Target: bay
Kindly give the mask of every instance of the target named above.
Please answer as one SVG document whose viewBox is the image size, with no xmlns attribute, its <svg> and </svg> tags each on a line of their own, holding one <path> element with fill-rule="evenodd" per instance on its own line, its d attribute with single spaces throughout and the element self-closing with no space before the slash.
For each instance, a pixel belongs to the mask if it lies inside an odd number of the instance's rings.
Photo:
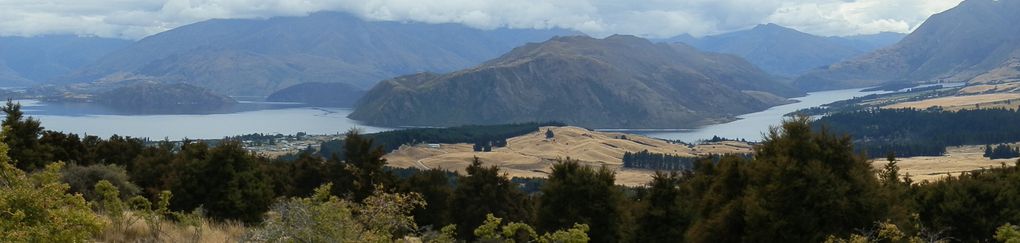
<svg viewBox="0 0 1020 243">
<path fill-rule="evenodd" d="M 731 139 L 741 139 L 749 141 L 761 141 L 769 128 L 781 124 L 786 114 L 805 108 L 816 107 L 837 101 L 873 94 L 886 93 L 881 91 L 863 92 L 864 89 L 844 89 L 827 91 L 813 92 L 803 97 L 793 98 L 799 102 L 774 107 L 758 112 L 737 116 L 738 120 L 726 123 L 710 125 L 694 129 L 658 130 L 634 129 L 605 129 L 609 130 L 637 134 L 664 139 L 688 142 L 694 142 L 711 139 L 715 136 Z"/>
</svg>

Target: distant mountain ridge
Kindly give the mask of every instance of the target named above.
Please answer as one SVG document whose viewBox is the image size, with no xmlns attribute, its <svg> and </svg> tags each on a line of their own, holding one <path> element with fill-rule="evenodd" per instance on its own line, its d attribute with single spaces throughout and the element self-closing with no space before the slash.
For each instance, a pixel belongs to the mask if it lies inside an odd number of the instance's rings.
<svg viewBox="0 0 1020 243">
<path fill-rule="evenodd" d="M 46 35 L 48 36 L 24 37 L 0 37 L 0 86 L 29 86 L 47 81 L 58 76 L 66 74 L 82 66 L 95 61 L 116 50 L 130 45 L 132 41 L 117 39 L 94 37 L 88 37 L 68 35 Z"/>
<path fill-rule="evenodd" d="M 769 75 L 738 57 L 723 54 L 703 53 L 687 45 L 656 44 L 638 37 L 617 35 L 601 39 L 579 36 L 555 38 L 545 42 L 528 44 L 478 66 L 446 74 L 424 73 L 399 77 L 381 82 L 363 97 L 349 117 L 372 124 L 396 126 L 450 126 L 468 124 L 501 124 L 517 122 L 554 121 L 594 128 L 687 128 L 730 120 L 737 115 L 761 110 L 786 102 L 785 98 L 802 95 L 800 91 L 775 81 Z"/>
<path fill-rule="evenodd" d="M 283 88 L 306 82 L 344 82 L 368 88 L 380 80 L 402 75 L 426 71 L 443 72 L 465 68 L 495 57 L 521 44 L 542 41 L 557 35 L 571 35 L 576 32 L 561 30 L 518 30 L 510 29 L 480 30 L 457 24 L 430 24 L 409 22 L 367 21 L 348 14 L 332 12 L 322 12 L 303 17 L 280 17 L 250 20 L 230 19 L 214 19 L 184 26 L 145 38 L 136 43 L 76 72 L 57 79 L 57 83 L 91 82 L 97 80 L 139 79 L 156 80 L 169 83 L 182 82 L 206 88 L 219 93 L 233 95 L 266 95 Z"/>
<path fill-rule="evenodd" d="M 668 42 L 683 42 L 705 51 L 733 54 L 743 58 L 772 74 L 787 77 L 795 77 L 812 69 L 831 64 L 866 53 L 875 49 L 890 45 L 902 38 L 903 34 L 893 33 L 882 33 L 874 35 L 843 37 L 822 37 L 809 34 L 774 24 L 763 24 L 748 30 L 738 31 L 729 33 L 698 38 L 686 34 L 666 40 Z"/>
<path fill-rule="evenodd" d="M 352 107 L 358 99 L 362 97 L 366 91 L 355 86 L 345 83 L 319 83 L 314 82 L 310 83 L 302 83 L 274 92 L 265 99 L 271 102 L 296 102 L 318 106 L 341 107 Z"/>
<path fill-rule="evenodd" d="M 895 45 L 849 60 L 831 65 L 804 75 L 796 80 L 796 85 L 809 90 L 815 90 L 864 87 L 893 82 L 905 83 L 946 81 L 951 82 L 967 81 L 997 69 L 1010 69 L 1016 59 L 1020 57 L 1020 23 L 1020 1 L 966 0 L 956 7 L 930 17 L 919 28 Z"/>
</svg>

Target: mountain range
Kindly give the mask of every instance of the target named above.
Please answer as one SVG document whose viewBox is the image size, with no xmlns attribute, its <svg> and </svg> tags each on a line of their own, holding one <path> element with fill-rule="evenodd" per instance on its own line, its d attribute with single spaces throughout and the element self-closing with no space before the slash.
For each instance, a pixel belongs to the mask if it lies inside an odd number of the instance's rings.
<svg viewBox="0 0 1020 243">
<path fill-rule="evenodd" d="M 668 42 L 682 42 L 705 51 L 725 53 L 740 56 L 764 70 L 772 74 L 784 77 L 795 77 L 810 70 L 838 62 L 847 59 L 896 43 L 904 35 L 897 33 L 884 33 L 844 37 L 823 37 L 801 32 L 793 29 L 774 24 L 762 24 L 751 29 L 697 38 L 687 34 L 664 40 Z"/>
<path fill-rule="evenodd" d="M 449 126 L 467 124 L 502 124 L 512 122 L 556 121 L 594 128 L 687 128 L 730 120 L 737 115 L 757 111 L 788 102 L 786 98 L 803 95 L 800 91 L 780 83 L 753 65 L 736 56 L 701 52 L 687 45 L 656 43 L 632 36 L 613 35 L 602 40 L 584 36 L 558 37 L 545 42 L 523 45 L 500 57 L 471 68 L 445 74 L 426 73 L 404 76 L 380 82 L 360 100 L 350 118 L 378 125 L 401 126 Z"/>
<path fill-rule="evenodd" d="M 48 36 L 24 37 L 0 37 L 0 86 L 29 86 L 47 81 L 58 76 L 66 74 L 87 64 L 93 62 L 114 51 L 130 45 L 132 41 L 117 39 L 94 37 L 85 37 L 69 35 L 50 35 Z"/>
<path fill-rule="evenodd" d="M 914 31 L 895 45 L 852 59 L 827 66 L 799 77 L 795 82 L 797 86 L 807 90 L 816 90 L 863 87 L 887 83 L 951 82 L 970 81 L 976 77 L 990 78 L 995 79 L 1016 78 L 1020 71 L 1017 67 L 1020 62 L 1020 26 L 1020 1 L 974 0 L 966 0 L 956 7 L 941 13 L 933 15 Z"/>
<path fill-rule="evenodd" d="M 56 83 L 69 83 L 102 81 L 106 83 L 135 80 L 150 80 L 168 83 L 187 83 L 227 95 L 267 95 L 275 91 L 303 82 L 344 82 L 367 89 L 380 80 L 402 75 L 426 71 L 443 72 L 469 67 L 495 57 L 521 44 L 546 40 L 556 35 L 572 35 L 576 32 L 555 29 L 549 30 L 502 29 L 482 30 L 456 24 L 430 24 L 413 22 L 369 21 L 347 14 L 332 12 L 321 12 L 299 17 L 277 17 L 266 19 L 214 19 L 180 27 L 142 39 L 68 75 L 55 79 Z"/>
</svg>

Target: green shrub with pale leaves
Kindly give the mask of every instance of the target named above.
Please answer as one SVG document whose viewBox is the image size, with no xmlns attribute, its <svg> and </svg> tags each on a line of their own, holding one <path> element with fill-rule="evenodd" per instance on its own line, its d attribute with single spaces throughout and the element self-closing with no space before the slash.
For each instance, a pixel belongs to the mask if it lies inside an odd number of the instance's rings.
<svg viewBox="0 0 1020 243">
<path fill-rule="evenodd" d="M 418 194 L 397 194 L 383 193 L 381 189 L 359 204 L 330 195 L 332 184 L 328 183 L 316 189 L 314 195 L 308 198 L 294 198 L 281 201 L 273 205 L 263 225 L 247 234 L 248 241 L 261 242 L 389 242 L 418 230 L 410 211 L 425 204 Z"/>
<path fill-rule="evenodd" d="M 8 155 L 9 146 L 0 142 L 0 238 L 5 242 L 86 242 L 101 231 L 105 226 L 96 214 L 91 210 L 83 197 L 79 194 L 72 195 L 68 193 L 69 185 L 60 182 L 63 163 L 53 163 L 48 165 L 42 171 L 29 175 L 15 167 Z M 0 135 L 1 142 L 10 129 L 5 128 Z"/>
<path fill-rule="evenodd" d="M 1008 223 L 1004 225 L 997 228 L 996 233 L 994 238 L 999 242 L 1008 243 L 1020 243 L 1020 227 Z"/>
<path fill-rule="evenodd" d="M 140 193 L 141 189 L 131 181 L 126 171 L 123 167 L 116 165 L 112 165 L 98 164 L 86 166 L 80 166 L 71 164 L 62 170 L 62 181 L 70 186 L 70 191 L 74 193 L 81 193 L 87 201 L 96 201 L 101 195 L 95 191 L 95 185 L 100 181 L 106 181 L 116 188 L 121 199 L 127 199 Z"/>
<path fill-rule="evenodd" d="M 487 214 L 484 223 L 473 232 L 481 242 L 504 242 L 508 243 L 521 242 L 560 243 L 587 243 L 590 239 L 588 235 L 589 227 L 584 224 L 575 224 L 572 228 L 548 233 L 539 236 L 533 228 L 527 224 L 516 222 L 509 223 L 502 225 L 502 219 L 491 214 Z"/>
</svg>

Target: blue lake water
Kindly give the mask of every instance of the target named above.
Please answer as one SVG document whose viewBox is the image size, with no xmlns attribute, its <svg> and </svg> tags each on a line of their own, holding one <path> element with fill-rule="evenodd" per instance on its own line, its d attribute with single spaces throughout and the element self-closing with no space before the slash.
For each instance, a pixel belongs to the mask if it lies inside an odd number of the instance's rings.
<svg viewBox="0 0 1020 243">
<path fill-rule="evenodd" d="M 40 120 L 46 129 L 105 137 L 115 134 L 126 136 L 177 140 L 185 138 L 200 139 L 222 138 L 227 136 L 256 133 L 277 134 L 294 134 L 301 132 L 312 134 L 333 134 L 345 132 L 352 128 L 357 128 L 367 133 L 383 131 L 391 129 L 363 125 L 346 117 L 352 110 L 343 108 L 297 107 L 293 104 L 277 103 L 260 103 L 253 107 L 243 107 L 239 111 L 216 114 L 131 115 L 119 113 L 97 104 L 62 104 L 44 103 L 28 100 L 21 101 L 26 114 Z"/>
<path fill-rule="evenodd" d="M 216 114 L 186 114 L 152 115 L 126 114 L 95 104 L 69 103 L 46 103 L 30 100 L 21 100 L 25 114 L 40 119 L 46 129 L 105 137 L 115 134 L 126 136 L 176 140 L 185 138 L 206 139 L 253 133 L 279 134 L 294 134 L 300 132 L 312 134 L 331 134 L 342 133 L 354 127 L 368 133 L 389 130 L 393 128 L 367 126 L 346 117 L 352 109 L 339 108 L 304 107 L 300 104 L 245 101 L 229 110 Z M 879 92 L 861 92 L 857 89 L 809 93 L 806 97 L 796 98 L 800 102 L 771 108 L 765 111 L 738 116 L 739 120 L 728 123 L 712 125 L 696 129 L 680 130 L 617 130 L 660 138 L 692 142 L 717 136 L 754 141 L 759 141 L 770 126 L 779 124 L 785 114 L 804 108 L 813 107 L 837 101 Z"/>
<path fill-rule="evenodd" d="M 808 93 L 806 97 L 794 98 L 800 102 L 775 107 L 759 112 L 738 116 L 739 120 L 721 124 L 710 125 L 695 129 L 667 130 L 641 130 L 627 129 L 613 130 L 625 132 L 640 134 L 652 137 L 689 142 L 693 142 L 710 139 L 715 136 L 733 139 L 744 139 L 748 141 L 761 141 L 764 135 L 770 127 L 779 125 L 784 119 L 784 115 L 801 109 L 819 106 L 841 100 L 885 92 L 861 92 L 862 89 L 846 89 Z"/>
</svg>

